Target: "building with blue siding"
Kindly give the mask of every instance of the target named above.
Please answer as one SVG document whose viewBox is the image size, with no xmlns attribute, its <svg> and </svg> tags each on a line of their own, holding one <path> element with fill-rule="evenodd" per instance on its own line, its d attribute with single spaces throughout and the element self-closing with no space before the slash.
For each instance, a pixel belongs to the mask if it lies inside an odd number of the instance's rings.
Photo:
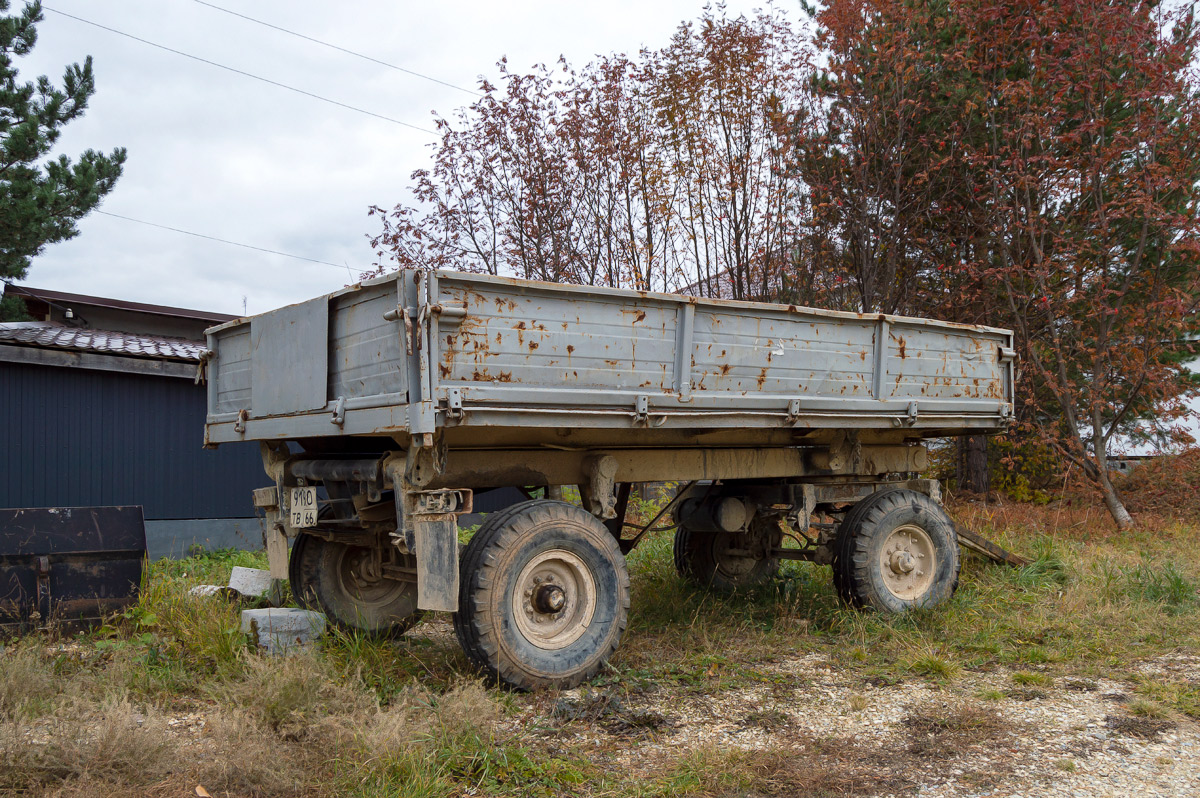
<svg viewBox="0 0 1200 798">
<path fill-rule="evenodd" d="M 9 285 L 8 291 L 22 296 L 34 321 L 0 324 L 0 508 L 129 505 L 143 506 L 150 557 L 179 556 L 194 546 L 256 548 L 262 545 L 260 525 L 251 502 L 251 490 L 268 483 L 256 446 L 229 446 L 207 451 L 202 445 L 206 404 L 205 389 L 195 379 L 205 327 L 231 320 L 231 316 Z"/>
</svg>

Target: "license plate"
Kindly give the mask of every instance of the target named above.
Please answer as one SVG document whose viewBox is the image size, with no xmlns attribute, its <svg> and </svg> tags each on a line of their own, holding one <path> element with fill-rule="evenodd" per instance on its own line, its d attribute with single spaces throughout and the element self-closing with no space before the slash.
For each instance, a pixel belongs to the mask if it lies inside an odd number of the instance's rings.
<svg viewBox="0 0 1200 798">
<path fill-rule="evenodd" d="M 294 528 L 306 528 L 315 526 L 317 522 L 317 496 L 315 487 L 290 488 L 290 525 Z"/>
</svg>

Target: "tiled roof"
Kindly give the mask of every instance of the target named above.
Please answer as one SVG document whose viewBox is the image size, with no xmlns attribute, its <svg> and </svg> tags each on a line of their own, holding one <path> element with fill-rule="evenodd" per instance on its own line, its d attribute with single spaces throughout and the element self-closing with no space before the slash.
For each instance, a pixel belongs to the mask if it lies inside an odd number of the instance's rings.
<svg viewBox="0 0 1200 798">
<path fill-rule="evenodd" d="M 201 343 L 183 339 L 92 329 L 67 327 L 47 322 L 17 322 L 13 323 L 0 323 L 0 344 L 14 344 L 116 355 L 178 360 L 197 361 L 206 347 Z"/>
</svg>

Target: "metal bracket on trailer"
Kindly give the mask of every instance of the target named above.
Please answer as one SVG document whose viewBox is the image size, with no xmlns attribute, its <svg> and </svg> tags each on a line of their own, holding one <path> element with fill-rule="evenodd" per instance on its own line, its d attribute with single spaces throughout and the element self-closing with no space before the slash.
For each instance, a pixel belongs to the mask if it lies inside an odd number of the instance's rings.
<svg viewBox="0 0 1200 798">
<path fill-rule="evenodd" d="M 393 542 L 415 555 L 417 568 L 417 607 L 422 610 L 456 611 L 458 607 L 459 577 L 457 516 L 472 512 L 473 494 L 469 489 L 416 490 L 405 480 L 405 467 L 398 459 L 384 467 L 394 490 L 397 527 Z"/>
</svg>

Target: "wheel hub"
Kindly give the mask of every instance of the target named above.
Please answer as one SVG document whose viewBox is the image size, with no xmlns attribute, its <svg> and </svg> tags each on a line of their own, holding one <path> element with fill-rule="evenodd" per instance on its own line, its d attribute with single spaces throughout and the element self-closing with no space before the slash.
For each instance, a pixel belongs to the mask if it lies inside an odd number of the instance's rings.
<svg viewBox="0 0 1200 798">
<path fill-rule="evenodd" d="M 561 549 L 553 549 L 539 553 L 518 574 L 512 599 L 513 615 L 517 627 L 521 634 L 534 645 L 544 649 L 553 650 L 566 647 L 583 635 L 591 622 L 597 602 L 597 591 L 595 579 L 585 562 L 575 553 Z"/>
<path fill-rule="evenodd" d="M 566 604 L 566 592 L 558 585 L 547 584 L 537 589 L 533 595 L 533 607 L 536 612 L 544 614 L 552 614 L 562 611 Z"/>
<path fill-rule="evenodd" d="M 884 585 L 893 595 L 905 601 L 919 600 L 932 587 L 937 569 L 937 557 L 932 538 L 925 530 L 914 524 L 906 524 L 895 529 L 885 539 L 879 555 L 879 569 Z"/>
<path fill-rule="evenodd" d="M 892 553 L 889 565 L 894 574 L 902 575 L 907 574 L 914 570 L 915 566 L 915 560 L 912 554 L 905 550 L 899 550 Z"/>
<path fill-rule="evenodd" d="M 335 577 L 338 590 L 354 604 L 357 612 L 389 606 L 410 589 L 409 584 L 384 577 L 380 553 L 366 547 L 341 544 L 335 572 Z"/>
</svg>

